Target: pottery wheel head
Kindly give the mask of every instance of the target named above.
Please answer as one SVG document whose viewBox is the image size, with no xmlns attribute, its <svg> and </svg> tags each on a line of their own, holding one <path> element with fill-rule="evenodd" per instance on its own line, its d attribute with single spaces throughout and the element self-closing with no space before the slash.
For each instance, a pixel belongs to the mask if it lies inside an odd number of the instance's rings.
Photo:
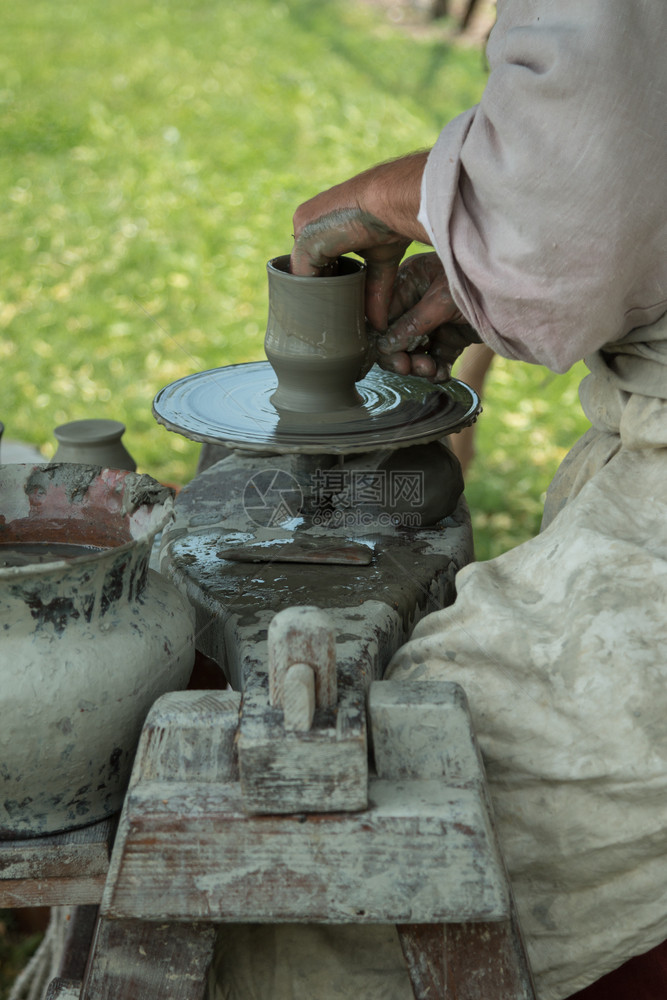
<svg viewBox="0 0 667 1000">
<path fill-rule="evenodd" d="M 455 379 L 439 386 L 418 378 L 387 373 L 375 365 L 356 386 L 361 400 L 360 405 L 324 414 L 279 412 L 271 401 L 277 386 L 277 378 L 270 364 L 266 361 L 234 365 L 197 373 L 170 384 L 158 393 L 153 404 L 154 417 L 167 429 L 197 441 L 225 446 L 232 449 L 272 453 L 345 454 L 383 448 L 397 448 L 432 441 L 472 424 L 480 411 L 479 398 L 471 388 Z"/>
</svg>

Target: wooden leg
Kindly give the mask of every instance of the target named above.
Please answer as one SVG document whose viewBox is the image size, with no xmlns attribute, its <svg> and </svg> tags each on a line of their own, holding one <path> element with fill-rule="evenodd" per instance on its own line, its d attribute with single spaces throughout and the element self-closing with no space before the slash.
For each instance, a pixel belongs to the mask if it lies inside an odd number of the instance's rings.
<svg viewBox="0 0 667 1000">
<path fill-rule="evenodd" d="M 408 924 L 397 926 L 399 938 L 410 976 L 415 1000 L 443 1000 L 446 996 L 445 953 L 445 927 L 441 924 Z"/>
<path fill-rule="evenodd" d="M 82 982 L 94 933 L 99 907 L 95 905 L 81 905 L 73 908 L 71 918 L 67 925 L 65 941 L 58 968 L 58 977 L 64 980 Z"/>
<path fill-rule="evenodd" d="M 508 921 L 488 923 L 399 925 L 397 929 L 411 980 L 415 1000 L 535 1000 L 535 993 L 522 942 L 515 923 Z"/>
<path fill-rule="evenodd" d="M 445 929 L 445 957 L 447 990 L 442 996 L 456 1000 L 535 1000 L 534 988 L 523 945 L 515 922 L 505 921 L 489 923 L 448 924 Z"/>
<path fill-rule="evenodd" d="M 456 377 L 461 379 L 475 391 L 481 399 L 486 378 L 494 357 L 494 352 L 486 344 L 474 344 L 466 348 L 459 362 L 456 371 Z M 449 446 L 459 460 L 465 480 L 475 453 L 476 424 L 472 424 L 449 438 Z M 470 8 L 470 2 L 465 16 L 469 16 Z M 461 30 L 465 30 L 466 25 L 461 25 Z"/>
<path fill-rule="evenodd" d="M 212 958 L 216 931 L 214 925 L 205 923 L 153 923 L 137 920 L 124 920 L 101 917 L 98 921 L 92 950 L 82 988 L 81 1000 L 204 1000 L 208 973 Z"/>
</svg>

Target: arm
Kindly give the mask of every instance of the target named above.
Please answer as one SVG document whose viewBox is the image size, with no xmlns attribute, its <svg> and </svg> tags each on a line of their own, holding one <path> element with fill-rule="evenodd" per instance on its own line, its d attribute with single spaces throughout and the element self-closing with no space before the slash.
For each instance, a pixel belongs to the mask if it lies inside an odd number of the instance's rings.
<svg viewBox="0 0 667 1000">
<path fill-rule="evenodd" d="M 637 326 L 655 321 L 665 308 L 665 162 L 667 154 L 665 111 L 667 23 L 662 2 L 650 0 L 638 5 L 619 0 L 498 0 L 498 17 L 487 50 L 491 72 L 480 104 L 446 126 L 432 150 L 425 169 L 420 217 L 444 266 L 452 296 L 467 319 L 493 349 L 504 356 L 544 364 L 558 372 Z"/>
<path fill-rule="evenodd" d="M 312 274 L 343 251 L 358 251 L 369 263 L 368 319 L 381 333 L 387 330 L 390 294 L 401 257 L 412 239 L 432 243 L 444 268 L 439 284 L 453 306 L 444 303 L 440 323 L 462 317 L 496 353 L 564 370 L 581 357 L 659 317 L 666 308 L 664 163 L 667 153 L 664 106 L 667 29 L 663 0 L 647 0 L 640 6 L 621 0 L 498 0 L 498 21 L 488 47 L 491 74 L 480 105 L 459 116 L 443 130 L 433 150 L 370 170 L 304 204 L 295 214 L 295 273 Z M 435 328 L 418 301 L 402 330 L 397 320 L 380 345 L 402 371 L 417 339 Z M 416 191 L 423 175 L 421 206 Z M 414 325 L 422 310 L 419 337 Z"/>
</svg>

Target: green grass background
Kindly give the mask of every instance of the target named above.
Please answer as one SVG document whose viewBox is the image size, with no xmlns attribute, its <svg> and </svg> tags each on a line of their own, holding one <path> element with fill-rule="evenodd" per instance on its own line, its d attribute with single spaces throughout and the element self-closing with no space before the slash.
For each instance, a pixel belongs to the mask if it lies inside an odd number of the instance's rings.
<svg viewBox="0 0 667 1000">
<path fill-rule="evenodd" d="M 267 304 L 266 259 L 290 251 L 292 212 L 302 200 L 377 161 L 432 144 L 443 124 L 476 101 L 486 81 L 482 51 L 449 43 L 441 31 L 415 38 L 387 21 L 383 9 L 348 0 L 243 0 L 242 4 L 221 0 L 34 0 L 19 5 L 3 0 L 3 30 L 0 34 L 0 178 L 5 206 L 0 255 L 0 354 L 3 419 L 7 437 L 32 442 L 48 459 L 54 452 L 53 428 L 62 422 L 92 416 L 120 419 L 128 426 L 124 441 L 143 471 L 175 484 L 187 481 L 194 472 L 199 446 L 156 425 L 150 401 L 163 385 L 201 369 L 262 358 Z M 539 524 L 541 496 L 560 458 L 586 425 L 575 398 L 580 369 L 557 378 L 541 368 L 496 361 L 478 427 L 478 456 L 466 490 L 475 522 L 478 557 L 494 555 L 531 535 Z"/>
</svg>

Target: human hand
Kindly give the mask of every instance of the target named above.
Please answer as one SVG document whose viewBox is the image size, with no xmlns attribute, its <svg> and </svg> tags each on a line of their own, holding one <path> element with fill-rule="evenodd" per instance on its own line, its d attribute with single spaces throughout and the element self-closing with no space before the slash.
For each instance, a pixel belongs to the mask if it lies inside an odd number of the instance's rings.
<svg viewBox="0 0 667 1000">
<path fill-rule="evenodd" d="M 410 242 L 400 237 L 379 220 L 358 208 L 337 209 L 314 219 L 301 228 L 298 221 L 298 212 L 295 218 L 295 244 L 291 259 L 291 273 L 311 276 L 335 273 L 336 260 L 342 254 L 353 250 L 366 261 L 365 301 L 366 318 L 373 329 L 383 332 L 388 327 L 388 306 L 399 265 Z"/>
<path fill-rule="evenodd" d="M 373 168 L 312 198 L 297 209 L 293 219 L 295 243 L 291 257 L 291 273 L 307 276 L 331 274 L 339 255 L 353 251 L 364 258 L 367 266 L 366 283 L 366 314 L 368 322 L 375 330 L 386 331 L 388 323 L 388 307 L 399 264 L 408 246 L 414 239 L 427 240 L 427 235 L 417 220 L 421 180 L 426 154 L 419 153 Z"/>
<path fill-rule="evenodd" d="M 450 378 L 452 364 L 468 344 L 481 341 L 479 336 L 467 322 L 453 300 L 441 261 L 435 253 L 424 253 L 412 256 L 402 264 L 397 274 L 389 307 L 389 329 L 377 342 L 379 364 L 385 369 L 399 373 L 417 375 L 435 382 L 444 381 Z"/>
</svg>

